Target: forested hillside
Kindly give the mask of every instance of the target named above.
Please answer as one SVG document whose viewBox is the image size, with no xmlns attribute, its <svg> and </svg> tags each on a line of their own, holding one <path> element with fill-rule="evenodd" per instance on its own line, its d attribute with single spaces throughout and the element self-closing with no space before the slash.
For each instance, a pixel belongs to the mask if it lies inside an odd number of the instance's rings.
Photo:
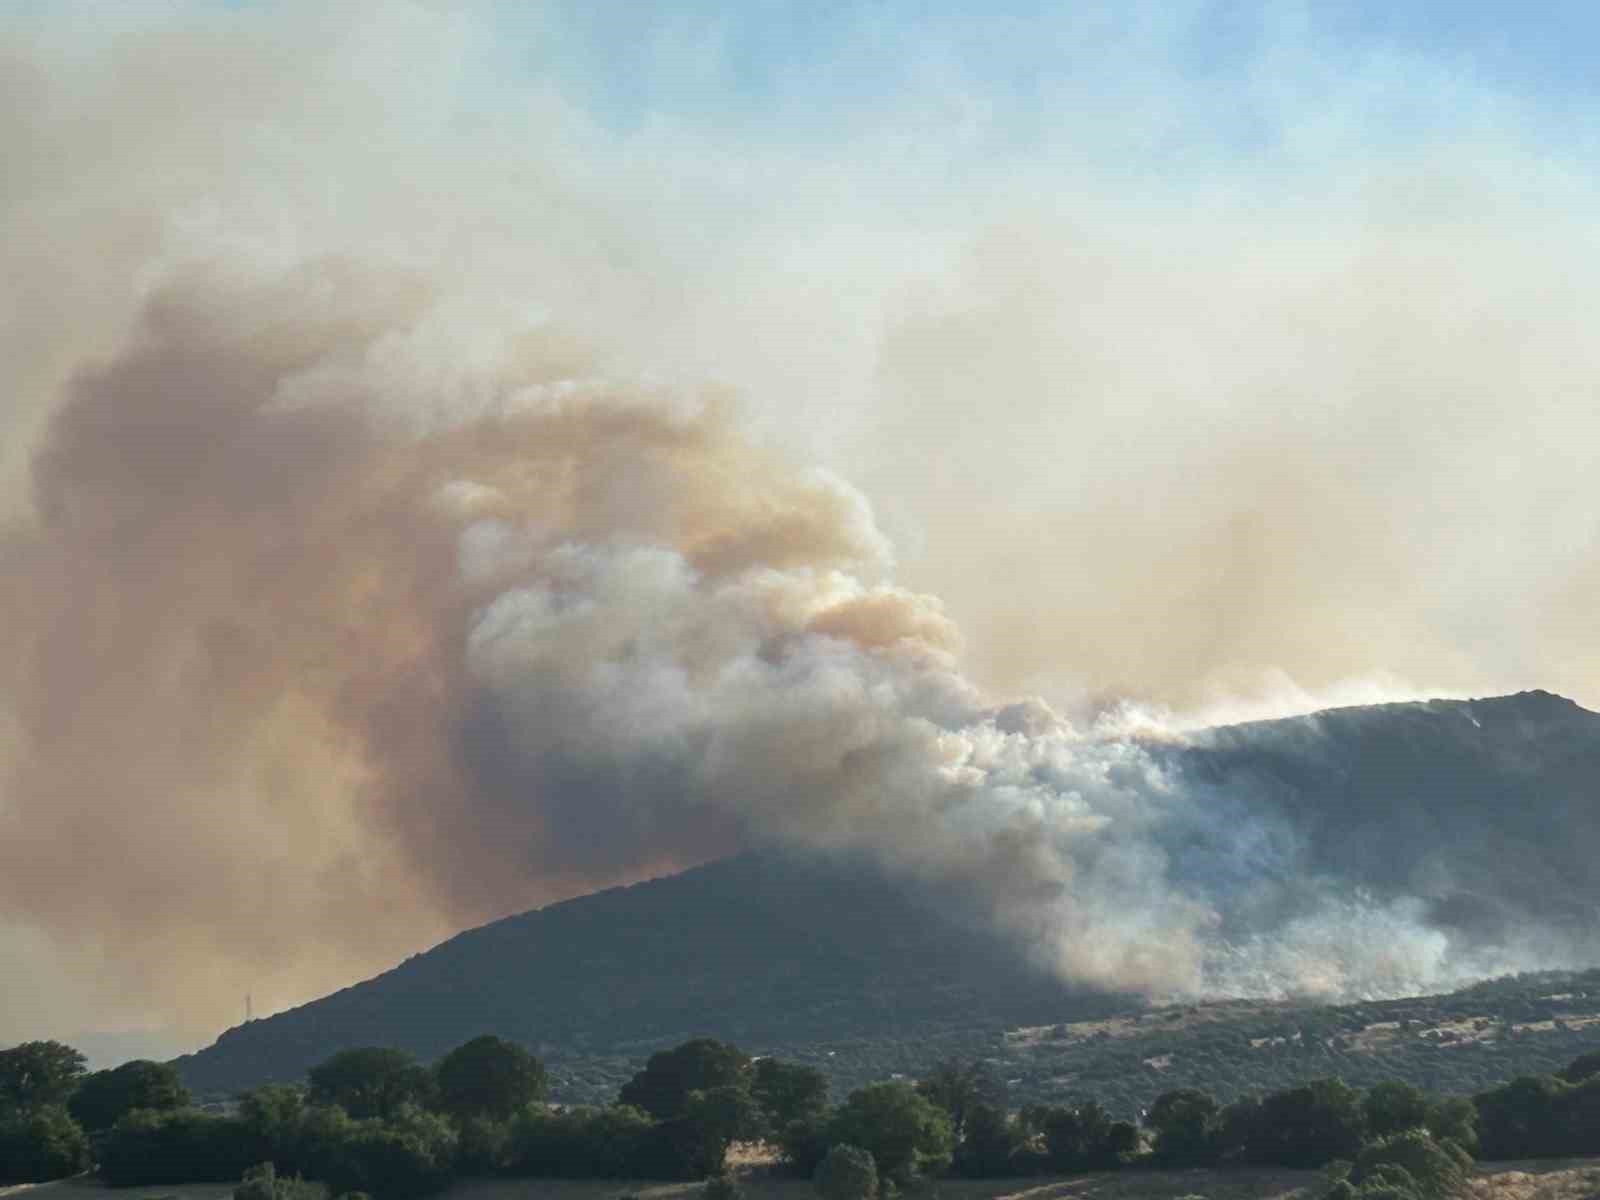
<svg viewBox="0 0 1600 1200">
<path fill-rule="evenodd" d="M 1440 999 L 1337 1008 L 1246 1003 L 1143 1012 L 1139 999 L 1072 988 L 1037 966 L 982 918 L 928 887 L 889 877 L 865 859 L 766 852 L 552 906 L 469 931 L 377 978 L 289 1012 L 227 1031 L 214 1046 L 176 1063 L 192 1089 L 213 1095 L 299 1075 L 338 1049 L 353 1045 L 394 1044 L 427 1059 L 487 1031 L 525 1043 L 548 1062 L 557 1099 L 608 1096 L 650 1051 L 702 1034 L 816 1063 L 842 1086 L 920 1069 L 949 1056 L 1001 1059 L 1022 1097 L 1044 1099 L 1090 1091 L 1124 1108 L 1191 1080 L 1224 1094 L 1336 1071 L 1356 1081 L 1394 1076 L 1444 1090 L 1466 1090 L 1522 1070 L 1548 1070 L 1590 1045 L 1593 980 L 1523 979 Z M 1288 881 L 1279 895 L 1268 872 L 1247 896 L 1255 907 L 1299 902 L 1294 882 L 1315 871 L 1320 893 L 1407 899 L 1419 930 L 1456 948 L 1507 946 L 1533 960 L 1588 967 L 1600 910 L 1600 821 L 1594 820 L 1600 765 L 1600 716 L 1544 692 L 1509 697 L 1354 708 L 1212 731 L 1154 748 L 1195 802 L 1256 823 L 1296 851 L 1272 861 Z M 1169 846 L 1174 869 L 1221 859 Z M 1241 904 L 1228 920 L 1247 920 L 1252 907 Z"/>
</svg>

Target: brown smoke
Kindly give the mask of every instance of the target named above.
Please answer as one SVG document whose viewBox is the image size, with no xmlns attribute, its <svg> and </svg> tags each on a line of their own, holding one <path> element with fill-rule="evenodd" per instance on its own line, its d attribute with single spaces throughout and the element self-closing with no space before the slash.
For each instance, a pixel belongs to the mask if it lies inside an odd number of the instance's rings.
<svg viewBox="0 0 1600 1200">
<path fill-rule="evenodd" d="M 519 574 L 516 562 L 462 570 L 472 531 L 672 548 L 706 582 L 760 569 L 821 571 L 869 560 L 879 551 L 847 492 L 794 474 L 740 441 L 717 405 L 671 408 L 570 377 L 574 355 L 563 339 L 524 337 L 495 380 L 501 411 L 425 436 L 385 431 L 375 416 L 371 358 L 420 314 L 425 297 L 415 283 L 324 261 L 263 287 L 194 275 L 155 294 L 127 351 L 74 379 L 35 460 L 38 528 L 11 536 L 4 558 L 9 691 L 20 744 L 10 773 L 0 867 L 4 901 L 144 993 L 192 997 L 191 1020 L 216 1012 L 216 979 L 242 989 L 254 972 L 305 971 L 315 987 L 394 958 L 442 931 L 604 883 L 711 857 L 734 848 L 736 825 L 725 811 L 640 815 L 641 825 L 583 822 L 580 803 L 542 795 L 536 771 L 497 779 L 494 757 L 527 736 L 522 729 L 487 729 L 464 659 L 476 611 Z M 822 609 L 812 623 L 836 637 L 919 638 L 928 621 L 888 592 Z M 574 662 L 609 651 L 599 640 L 562 648 Z"/>
<path fill-rule="evenodd" d="M 984 689 L 1044 691 L 1059 708 L 1129 696 L 1179 710 L 1237 698 L 1307 707 L 1330 689 L 1492 691 L 1544 684 L 1593 704 L 1595 569 L 1592 202 L 1503 130 L 1462 138 L 1415 162 L 1314 145 L 1281 192 L 1241 173 L 1162 201 L 1069 154 L 997 176 L 900 152 L 943 145 L 938 106 L 918 103 L 836 146 L 706 145 L 667 121 L 623 138 L 598 127 L 545 80 L 484 111 L 459 98 L 479 76 L 474 20 L 433 6 L 287 5 L 157 16 L 129 4 L 103 43 L 67 23 L 0 35 L 3 429 L 0 466 L 0 951 L 31 965 L 0 978 L 1 1036 L 122 1020 L 214 1027 L 250 989 L 266 1009 L 348 982 L 468 922 L 772 838 L 871 846 L 908 867 L 961 875 L 1078 977 L 1181 991 L 1201 974 L 1210 912 L 1168 885 L 1164 851 L 1142 833 L 1174 816 L 1168 782 L 1127 743 L 1087 746 L 1042 703 L 996 708 Z M 1061 106 L 1106 131 L 1126 115 Z"/>
</svg>

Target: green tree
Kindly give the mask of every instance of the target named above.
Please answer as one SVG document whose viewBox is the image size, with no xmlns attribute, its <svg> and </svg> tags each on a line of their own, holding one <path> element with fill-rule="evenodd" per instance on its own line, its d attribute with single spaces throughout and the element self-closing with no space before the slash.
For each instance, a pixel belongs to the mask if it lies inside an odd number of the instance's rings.
<svg viewBox="0 0 1600 1200">
<path fill-rule="evenodd" d="M 1255 1130 L 1246 1152 L 1250 1161 L 1288 1167 L 1316 1167 L 1337 1159 L 1353 1159 L 1365 1139 L 1365 1119 L 1361 1095 L 1340 1080 L 1327 1078 L 1268 1095 L 1262 1102 Z"/>
<path fill-rule="evenodd" d="M 309 1071 L 310 1100 L 314 1105 L 337 1104 L 355 1119 L 391 1117 L 407 1105 L 425 1105 L 432 1099 L 433 1081 L 432 1074 L 405 1051 L 393 1048 L 365 1047 L 338 1052 Z"/>
<path fill-rule="evenodd" d="M 13 1109 L 0 1114 L 0 1183 L 27 1183 L 48 1181 L 77 1174 L 90 1166 L 90 1150 L 87 1136 L 62 1106 L 49 1104 Z"/>
<path fill-rule="evenodd" d="M 869 1085 L 852 1093 L 830 1122 L 829 1141 L 859 1146 L 871 1153 L 881 1176 L 899 1183 L 944 1171 L 952 1162 L 953 1138 L 948 1115 L 903 1081 Z"/>
<path fill-rule="evenodd" d="M 1177 1089 L 1158 1096 L 1145 1115 L 1145 1122 L 1154 1134 L 1153 1152 L 1159 1161 L 1170 1166 L 1208 1166 L 1216 1160 L 1219 1111 L 1216 1101 L 1206 1093 L 1193 1089 Z"/>
<path fill-rule="evenodd" d="M 639 1108 L 660 1119 L 682 1116 L 686 1108 L 690 1093 L 746 1084 L 750 1059 L 736 1048 L 712 1039 L 695 1039 L 669 1050 L 652 1055 L 644 1069 L 633 1076 L 620 1092 L 619 1103 Z"/>
<path fill-rule="evenodd" d="M 306 1097 L 304 1088 L 296 1085 L 264 1085 L 239 1097 L 238 1119 L 255 1142 L 257 1157 L 291 1172 L 307 1173 L 310 1169 L 306 1163 Z"/>
<path fill-rule="evenodd" d="M 723 1169 L 727 1150 L 734 1141 L 750 1141 L 759 1138 L 767 1128 L 763 1113 L 749 1091 L 739 1083 L 690 1093 L 682 1120 L 690 1122 L 699 1129 L 704 1143 L 704 1158 L 707 1174 L 716 1175 Z"/>
<path fill-rule="evenodd" d="M 970 1178 L 994 1178 L 1015 1172 L 1014 1158 L 1022 1140 L 1021 1130 L 1001 1107 L 980 1101 L 967 1109 L 964 1135 L 956 1147 L 954 1166 L 959 1173 Z"/>
<path fill-rule="evenodd" d="M 484 1116 L 504 1120 L 530 1103 L 544 1098 L 547 1087 L 546 1072 L 541 1062 L 521 1046 L 492 1035 L 484 1035 L 459 1046 L 439 1061 L 435 1068 L 438 1104 L 442 1110 L 457 1117 Z"/>
<path fill-rule="evenodd" d="M 98 1140 L 100 1175 L 114 1187 L 138 1185 L 237 1181 L 246 1169 L 260 1161 L 254 1138 L 241 1120 L 188 1109 L 180 1109 L 163 1112 L 136 1110 L 126 1115 Z"/>
<path fill-rule="evenodd" d="M 189 1095 L 173 1065 L 145 1060 L 135 1060 L 111 1069 L 93 1073 L 84 1078 L 68 1102 L 68 1108 L 74 1118 L 88 1131 L 97 1132 L 110 1128 L 121 1116 L 136 1109 L 167 1110 L 185 1107 L 190 1101 Z"/>
<path fill-rule="evenodd" d="M 1404 1170 L 1414 1191 L 1421 1197 L 1438 1200 L 1464 1191 L 1471 1159 L 1457 1148 L 1436 1143 L 1424 1130 L 1412 1128 L 1385 1138 L 1381 1138 L 1364 1147 L 1355 1160 L 1349 1179 L 1364 1196 L 1369 1183 L 1383 1180 L 1383 1167 L 1394 1166 Z"/>
<path fill-rule="evenodd" d="M 830 1148 L 829 1135 L 831 1115 L 824 1110 L 792 1121 L 773 1133 L 780 1160 L 790 1172 L 802 1178 L 811 1178 Z"/>
<path fill-rule="evenodd" d="M 1374 1138 L 1382 1138 L 1408 1130 L 1425 1128 L 1430 1109 L 1429 1097 L 1422 1090 L 1404 1082 L 1391 1080 L 1374 1085 L 1367 1093 L 1363 1103 L 1367 1135 Z"/>
<path fill-rule="evenodd" d="M 1563 1099 L 1570 1086 L 1553 1077 L 1524 1076 L 1473 1097 L 1477 1112 L 1476 1124 L 1481 1152 L 1488 1159 L 1511 1159 L 1560 1155 L 1569 1152 L 1561 1111 Z"/>
<path fill-rule="evenodd" d="M 321 1176 L 333 1195 L 362 1190 L 381 1200 L 412 1200 L 441 1191 L 452 1181 L 457 1148 L 457 1133 L 444 1117 L 407 1104 L 386 1121 L 356 1121 L 354 1135 Z"/>
<path fill-rule="evenodd" d="M 26 1108 L 35 1106 L 64 1104 L 76 1089 L 86 1070 L 86 1060 L 83 1054 L 70 1046 L 54 1041 L 31 1041 L 0 1051 L 0 1107 Z"/>
<path fill-rule="evenodd" d="M 1600 1051 L 1594 1051 L 1582 1055 L 1575 1059 L 1559 1073 L 1561 1078 L 1570 1084 L 1576 1084 L 1600 1073 Z"/>
<path fill-rule="evenodd" d="M 958 1142 L 964 1137 L 968 1112 L 979 1103 L 1002 1105 L 1004 1100 L 1004 1088 L 989 1069 L 979 1062 L 947 1059 L 936 1064 L 916 1085 L 917 1091 L 946 1112 L 950 1118 L 953 1133 Z"/>
<path fill-rule="evenodd" d="M 857 1146 L 842 1143 L 829 1150 L 816 1169 L 813 1178 L 813 1183 L 822 1200 L 873 1200 L 877 1193 L 879 1181 L 877 1167 L 873 1156 L 869 1151 Z"/>
<path fill-rule="evenodd" d="M 828 1080 L 819 1070 L 809 1067 L 768 1057 L 756 1061 L 751 1072 L 750 1091 L 764 1115 L 769 1131 L 776 1133 L 795 1121 L 811 1117 L 824 1111 L 828 1101 Z"/>
<path fill-rule="evenodd" d="M 1477 1110 L 1472 1101 L 1464 1097 L 1445 1097 L 1431 1104 L 1426 1121 L 1426 1129 L 1437 1142 L 1452 1142 L 1469 1153 L 1475 1153 L 1478 1145 L 1476 1125 Z"/>
<path fill-rule="evenodd" d="M 1046 1149 L 1045 1165 L 1050 1169 L 1061 1172 L 1094 1169 L 1106 1169 L 1120 1165 L 1120 1157 L 1137 1146 L 1137 1130 L 1125 1123 L 1114 1123 L 1104 1108 L 1093 1100 L 1076 1106 L 1032 1106 L 1022 1111 L 1022 1122 L 1025 1129 L 1042 1136 Z"/>
</svg>

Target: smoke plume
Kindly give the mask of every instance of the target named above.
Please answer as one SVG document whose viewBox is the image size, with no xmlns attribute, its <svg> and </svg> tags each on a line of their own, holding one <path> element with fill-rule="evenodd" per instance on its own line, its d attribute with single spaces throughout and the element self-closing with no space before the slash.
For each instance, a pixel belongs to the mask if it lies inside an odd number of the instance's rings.
<svg viewBox="0 0 1600 1200">
<path fill-rule="evenodd" d="M 1305 707 L 1330 694 L 1495 690 L 1534 681 L 1592 695 L 1593 508 L 1580 450 L 1600 430 L 1572 396 L 1592 374 L 1590 249 L 1559 265 L 1517 235 L 1472 242 L 1516 197 L 1462 201 L 1445 183 L 1484 177 L 1482 159 L 1451 144 L 1428 167 L 1440 193 L 1405 192 L 1385 159 L 1371 187 L 1259 212 L 1243 200 L 1168 209 L 1085 157 L 1055 163 L 1080 198 L 1040 203 L 1033 169 L 979 196 L 919 156 L 874 175 L 899 118 L 828 150 L 748 143 L 742 170 L 672 123 L 618 136 L 547 79 L 489 118 L 471 76 L 485 61 L 477 19 L 418 9 L 247 9 L 172 20 L 141 13 L 115 31 L 11 30 L 0 48 L 7 400 L 0 543 L 0 943 L 27 967 L 0 983 L 18 1037 L 53 1021 L 216 1025 L 249 989 L 278 1006 L 339 986 L 472 922 L 767 843 L 868 848 L 894 868 L 965 888 L 976 910 L 1075 981 L 1160 994 L 1396 991 L 1523 963 L 1450 942 L 1406 897 L 1377 901 L 1311 877 L 1284 896 L 1304 850 L 1270 814 L 1188 780 L 1171 756 L 1115 726 L 1153 709 L 1164 731 L 1220 704 Z M 1495 128 L 1471 144 L 1522 163 L 1514 138 Z M 932 175 L 946 197 L 909 211 Z"/>
</svg>

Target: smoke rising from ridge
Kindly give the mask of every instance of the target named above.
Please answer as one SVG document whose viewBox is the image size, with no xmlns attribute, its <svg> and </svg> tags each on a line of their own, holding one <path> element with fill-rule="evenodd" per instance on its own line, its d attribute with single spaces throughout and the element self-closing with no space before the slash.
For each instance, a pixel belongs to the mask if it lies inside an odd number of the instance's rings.
<svg viewBox="0 0 1600 1200">
<path fill-rule="evenodd" d="M 474 22 L 418 8 L 400 16 L 240 13 L 143 26 L 79 64 L 43 36 L 6 43 L 5 176 L 8 400 L 0 606 L 0 901 L 37 973 L 3 993 L 20 1037 L 89 983 L 196 1028 L 219 1020 L 251 986 L 289 1001 L 344 983 L 464 924 L 769 841 L 868 848 L 897 868 L 969 887 L 975 906 L 1075 980 L 1160 993 L 1397 990 L 1525 963 L 1450 943 L 1411 903 L 1350 895 L 1329 878 L 1284 885 L 1303 858 L 1292 830 L 1184 778 L 1169 758 L 1085 718 L 1108 696 L 1182 710 L 1293 686 L 1312 696 L 1373 676 L 1455 692 L 1540 682 L 1591 699 L 1594 506 L 1580 450 L 1599 429 L 1579 395 L 1591 376 L 1592 245 L 1575 199 L 1561 262 L 1502 219 L 1516 196 L 1421 196 L 1379 162 L 1371 189 L 1265 212 L 1174 213 L 1088 173 L 1040 203 L 1037 177 L 907 209 L 920 181 L 879 180 L 873 136 L 819 155 L 760 145 L 732 183 L 705 144 L 671 126 L 617 140 L 549 89 L 485 130 L 455 107 L 477 37 Z M 1441 152 L 1432 179 L 1484 178 L 1478 158 Z M 1480 145 L 1520 163 L 1495 130 Z"/>
</svg>

